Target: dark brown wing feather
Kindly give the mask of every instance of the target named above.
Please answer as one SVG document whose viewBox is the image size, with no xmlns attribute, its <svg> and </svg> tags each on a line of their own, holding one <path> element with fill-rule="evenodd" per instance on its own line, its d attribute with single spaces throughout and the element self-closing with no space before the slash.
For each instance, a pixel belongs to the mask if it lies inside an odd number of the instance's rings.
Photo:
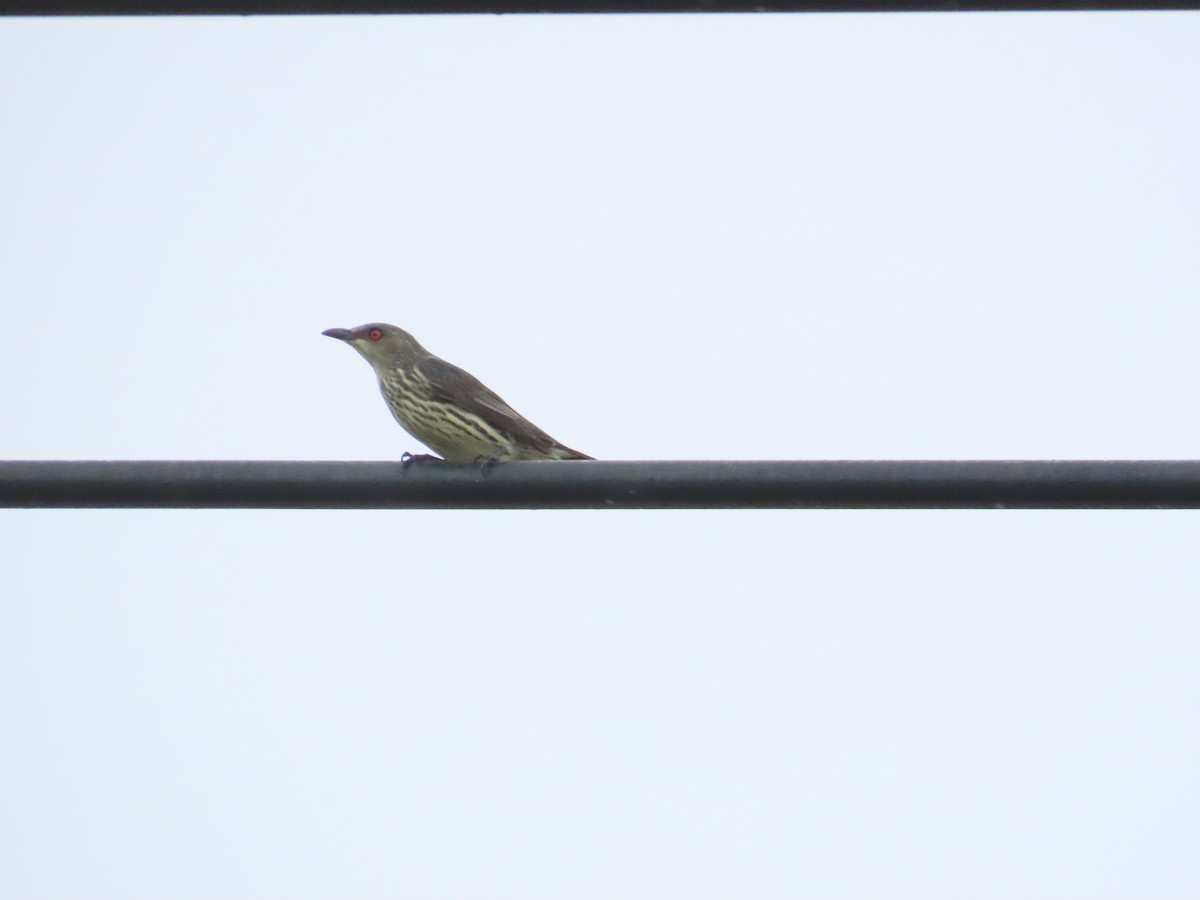
<svg viewBox="0 0 1200 900">
<path fill-rule="evenodd" d="M 498 395 L 475 377 L 459 367 L 440 358 L 431 356 L 418 362 L 417 368 L 427 381 L 435 398 L 477 415 L 493 426 L 509 433 L 519 442 L 543 451 L 562 446 L 549 435 L 519 414 Z M 580 458 L 590 458 L 580 454 Z"/>
</svg>

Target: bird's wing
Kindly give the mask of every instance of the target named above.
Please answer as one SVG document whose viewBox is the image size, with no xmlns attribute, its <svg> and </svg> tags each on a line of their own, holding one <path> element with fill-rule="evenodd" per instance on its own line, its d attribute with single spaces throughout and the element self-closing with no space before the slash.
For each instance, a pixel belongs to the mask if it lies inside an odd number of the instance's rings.
<svg viewBox="0 0 1200 900">
<path fill-rule="evenodd" d="M 510 433 L 514 438 L 535 445 L 555 446 L 557 442 L 546 433 L 520 415 L 497 394 L 468 372 L 455 365 L 437 357 L 429 357 L 418 361 L 417 366 L 420 373 L 426 379 L 435 398 L 454 405 L 479 416 L 489 423 Z"/>
</svg>

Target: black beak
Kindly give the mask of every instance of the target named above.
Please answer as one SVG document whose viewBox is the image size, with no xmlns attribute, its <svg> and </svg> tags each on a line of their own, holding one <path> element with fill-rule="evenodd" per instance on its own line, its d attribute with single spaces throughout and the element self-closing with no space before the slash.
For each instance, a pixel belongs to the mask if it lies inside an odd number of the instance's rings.
<svg viewBox="0 0 1200 900">
<path fill-rule="evenodd" d="M 331 328 L 322 332 L 323 335 L 344 341 L 348 340 L 353 336 L 350 330 L 342 328 Z"/>
</svg>

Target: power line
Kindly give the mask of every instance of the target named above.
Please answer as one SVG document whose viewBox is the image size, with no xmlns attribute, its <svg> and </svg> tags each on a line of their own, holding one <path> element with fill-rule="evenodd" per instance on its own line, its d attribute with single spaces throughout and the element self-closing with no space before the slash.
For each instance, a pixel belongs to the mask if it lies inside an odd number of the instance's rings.
<svg viewBox="0 0 1200 900">
<path fill-rule="evenodd" d="M 1117 2 L 1101 0 L 1043 0 L 1039 2 L 1004 0 L 779 0 L 0 0 L 0 15 L 23 16 L 233 15 L 393 14 L 638 13 L 871 12 L 1068 11 L 1107 10 L 1175 10 L 1200 8 L 1200 2 L 1181 0 L 1158 2 Z"/>
<path fill-rule="evenodd" d="M 812 508 L 1200 508 L 1200 461 L 628 461 L 499 463 L 484 471 L 478 466 L 419 461 L 406 467 L 395 462 L 199 461 L 0 461 L 0 507 L 460 509 Z"/>
</svg>

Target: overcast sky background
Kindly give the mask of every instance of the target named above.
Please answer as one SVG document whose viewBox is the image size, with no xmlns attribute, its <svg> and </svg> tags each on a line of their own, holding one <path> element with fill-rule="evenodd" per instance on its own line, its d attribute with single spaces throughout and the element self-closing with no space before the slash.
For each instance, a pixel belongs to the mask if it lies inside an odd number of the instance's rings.
<svg viewBox="0 0 1200 900">
<path fill-rule="evenodd" d="M 1192 458 L 1200 456 L 1196 339 L 1200 290 L 1200 13 L 1153 13 L 0 21 L 0 456 L 11 458 L 395 459 L 418 446 L 390 420 L 366 363 L 321 330 L 389 320 L 477 375 L 559 440 L 602 458 Z M 840 511 L 594 512 L 3 511 L 0 527 L 0 895 L 35 898 L 1191 898 L 1200 894 L 1200 625 L 1196 514 L 1185 512 Z"/>
</svg>

